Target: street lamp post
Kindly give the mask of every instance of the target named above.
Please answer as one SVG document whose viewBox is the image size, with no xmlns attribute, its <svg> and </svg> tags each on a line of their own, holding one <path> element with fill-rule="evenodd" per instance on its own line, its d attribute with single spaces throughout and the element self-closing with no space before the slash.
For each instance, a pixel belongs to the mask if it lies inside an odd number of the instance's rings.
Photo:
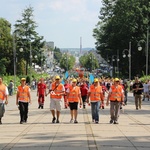
<svg viewBox="0 0 150 150">
<path fill-rule="evenodd" d="M 68 56 L 69 58 L 68 53 L 64 53 L 64 56 L 66 67 L 65 66 L 66 70 L 67 72 L 69 67 L 68 66 Z"/>
<path fill-rule="evenodd" d="M 146 74 L 147 77 L 148 73 L 148 66 L 149 62 L 148 64 L 149 60 L 148 52 L 149 48 L 149 28 L 147 28 L 147 37 L 146 42 L 143 40 L 138 42 L 138 50 L 141 51 L 142 49 L 141 45 L 139 44 L 142 42 L 146 43 L 145 44 L 145 46 L 146 52 L 145 50 L 146 60 L 146 72 L 145 70 Z"/>
<path fill-rule="evenodd" d="M 119 72 L 120 74 L 119 69 L 119 60 L 120 62 L 119 55 L 119 50 L 117 50 L 117 73 L 119 78 Z"/>
<path fill-rule="evenodd" d="M 15 34 L 13 32 L 13 51 L 14 65 L 14 89 L 16 85 L 16 51 L 15 38 Z"/>
<path fill-rule="evenodd" d="M 108 69 L 110 72 L 110 76 L 114 75 L 113 74 L 112 72 L 113 72 L 112 68 L 113 69 L 112 63 L 113 65 L 112 61 L 112 57 L 108 57 L 108 54 L 107 56 L 107 62 L 109 65 L 109 69 Z M 111 66 L 110 64 L 111 62 Z"/>
<path fill-rule="evenodd" d="M 149 28 L 147 28 L 147 40 L 146 44 L 147 42 L 146 47 L 146 77 L 148 74 L 148 59 L 149 61 L 148 57 L 149 43 Z"/>
<path fill-rule="evenodd" d="M 91 72 L 93 68 L 94 71 L 95 67 L 95 58 L 93 54 L 92 53 L 90 57 L 91 61 Z M 93 60 L 94 60 L 94 61 L 93 62 Z"/>
<path fill-rule="evenodd" d="M 114 67 L 113 62 L 116 60 L 117 62 L 117 73 L 118 75 L 119 67 L 119 60 L 120 62 L 118 54 L 116 55 L 112 55 L 112 67 L 114 68 L 113 65 Z M 112 70 L 112 74 L 113 76 L 113 72 Z M 115 58 L 116 56 L 116 59 Z M 114 70 L 115 69 L 113 69 L 113 70 Z"/>
<path fill-rule="evenodd" d="M 15 38 L 15 33 L 13 33 L 13 53 L 14 67 L 14 89 L 16 86 L 16 65 L 17 59 L 16 46 L 18 42 L 20 42 L 23 46 L 23 43 L 21 41 L 17 41 L 16 43 Z M 22 52 L 23 52 L 23 48 L 20 48 L 19 51 Z"/>
<path fill-rule="evenodd" d="M 32 75 L 31 71 L 32 61 L 32 52 L 31 41 L 30 43 L 30 50 L 29 48 L 30 52 L 30 85 L 31 83 L 31 79 Z"/>
<path fill-rule="evenodd" d="M 129 63 L 129 80 L 131 80 L 131 42 L 129 42 L 129 49 L 124 49 L 122 53 L 123 54 L 123 58 L 127 57 L 126 56 L 125 51 L 129 52 L 128 53 Z"/>
</svg>

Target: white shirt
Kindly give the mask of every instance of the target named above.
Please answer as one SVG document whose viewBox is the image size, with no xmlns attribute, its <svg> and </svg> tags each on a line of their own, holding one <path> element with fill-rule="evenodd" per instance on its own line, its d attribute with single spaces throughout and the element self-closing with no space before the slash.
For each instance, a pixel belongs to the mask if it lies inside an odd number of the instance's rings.
<svg viewBox="0 0 150 150">
<path fill-rule="evenodd" d="M 144 82 L 143 87 L 144 92 L 149 92 L 150 85 L 145 83 Z"/>
</svg>

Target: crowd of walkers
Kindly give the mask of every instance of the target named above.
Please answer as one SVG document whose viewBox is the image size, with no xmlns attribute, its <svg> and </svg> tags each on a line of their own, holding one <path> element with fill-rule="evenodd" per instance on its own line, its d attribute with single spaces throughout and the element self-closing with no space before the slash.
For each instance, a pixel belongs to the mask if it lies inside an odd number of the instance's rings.
<svg viewBox="0 0 150 150">
<path fill-rule="evenodd" d="M 118 124 L 119 115 L 123 105 L 127 105 L 128 99 L 128 91 L 132 90 L 135 100 L 135 106 L 136 110 L 141 109 L 142 100 L 149 100 L 150 90 L 150 80 L 143 83 L 136 77 L 133 83 L 132 82 L 128 83 L 127 82 L 117 78 L 112 79 L 106 78 L 95 78 L 92 84 L 89 84 L 88 79 L 84 78 L 67 78 L 63 84 L 62 79 L 58 75 L 48 80 L 42 78 L 32 84 L 32 87 L 30 87 L 26 84 L 26 78 L 21 78 L 20 83 L 21 83 L 17 88 L 16 101 L 16 105 L 18 106 L 20 113 L 20 124 L 27 123 L 28 115 L 28 110 L 29 102 L 30 104 L 32 99 L 30 94 L 31 88 L 36 91 L 37 89 L 38 109 L 44 109 L 44 105 L 45 97 L 46 96 L 50 95 L 50 109 L 52 116 L 52 123 L 59 123 L 60 114 L 62 107 L 61 103 L 64 99 L 64 109 L 70 108 L 70 123 L 78 123 L 77 117 L 78 115 L 78 108 L 81 107 L 85 110 L 88 104 L 91 108 L 91 118 L 93 123 L 99 123 L 99 113 L 100 109 L 105 109 L 105 105 L 106 106 L 110 105 L 110 124 L 115 123 L 113 124 Z M 0 124 L 2 124 L 2 118 L 4 114 L 5 110 L 5 104 L 8 104 L 8 99 L 9 91 L 6 85 L 3 84 L 3 79 L 4 78 L 0 77 Z"/>
</svg>

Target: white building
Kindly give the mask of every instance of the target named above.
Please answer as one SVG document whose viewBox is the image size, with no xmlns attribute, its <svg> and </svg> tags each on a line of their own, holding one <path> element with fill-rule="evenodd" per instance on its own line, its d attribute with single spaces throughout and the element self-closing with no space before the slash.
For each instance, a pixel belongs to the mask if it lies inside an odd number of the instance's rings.
<svg viewBox="0 0 150 150">
<path fill-rule="evenodd" d="M 53 71 L 54 65 L 53 66 L 54 58 L 54 50 L 53 52 L 54 48 L 54 42 L 50 41 L 52 42 L 46 42 L 44 48 L 44 55 L 46 58 L 46 62 L 45 63 L 46 67 L 49 71 Z"/>
</svg>

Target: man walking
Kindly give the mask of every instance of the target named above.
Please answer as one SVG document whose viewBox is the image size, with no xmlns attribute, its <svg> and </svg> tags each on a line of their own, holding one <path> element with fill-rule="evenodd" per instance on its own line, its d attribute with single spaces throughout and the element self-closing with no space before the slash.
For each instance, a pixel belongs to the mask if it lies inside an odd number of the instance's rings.
<svg viewBox="0 0 150 150">
<path fill-rule="evenodd" d="M 30 89 L 26 84 L 26 80 L 27 79 L 23 78 L 21 80 L 21 84 L 22 85 L 18 86 L 16 98 L 16 103 L 17 107 L 19 104 L 20 116 L 20 124 L 26 123 L 27 122 L 28 114 L 28 109 L 29 103 L 31 103 Z"/>
<path fill-rule="evenodd" d="M 13 81 L 11 79 L 10 82 L 8 86 L 9 97 L 10 96 L 12 96 L 13 95 L 14 85 Z"/>
<path fill-rule="evenodd" d="M 142 95 L 143 89 L 143 85 L 139 80 L 137 76 L 135 79 L 135 83 L 133 85 L 133 91 L 135 99 L 135 102 L 136 110 L 141 109 Z"/>
<path fill-rule="evenodd" d="M 47 95 L 50 93 L 50 109 L 53 117 L 52 122 L 53 123 L 55 123 L 56 120 L 56 123 L 59 123 L 59 120 L 61 108 L 61 101 L 62 97 L 65 93 L 65 89 L 63 85 L 63 84 L 60 83 L 60 78 L 61 77 L 57 76 L 56 75 L 55 80 L 50 86 L 49 93 Z M 57 116 L 57 121 L 56 119 Z"/>
<path fill-rule="evenodd" d="M 4 114 L 5 110 L 5 106 L 3 105 L 8 104 L 8 91 L 7 87 L 3 84 L 3 79 L 4 78 L 0 77 L 0 124 L 2 124 L 2 118 Z"/>
<path fill-rule="evenodd" d="M 123 89 L 121 85 L 119 85 L 119 79 L 117 78 L 114 79 L 114 84 L 110 87 L 109 92 L 107 99 L 106 105 L 108 106 L 109 104 L 109 100 L 110 102 L 110 115 L 111 117 L 110 124 L 115 123 L 113 124 L 118 124 L 118 119 L 120 111 L 120 106 L 123 105 L 124 105 L 124 93 Z"/>
</svg>

